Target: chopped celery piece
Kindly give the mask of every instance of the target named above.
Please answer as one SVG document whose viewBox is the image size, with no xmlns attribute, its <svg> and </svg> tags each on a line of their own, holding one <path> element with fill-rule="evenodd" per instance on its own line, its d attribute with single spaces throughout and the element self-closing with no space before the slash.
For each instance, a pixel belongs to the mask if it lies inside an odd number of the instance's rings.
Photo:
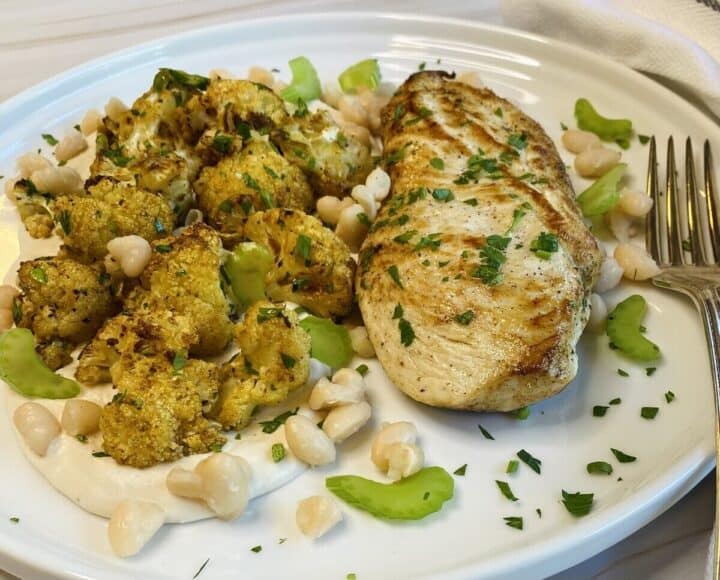
<svg viewBox="0 0 720 580">
<path fill-rule="evenodd" d="M 454 496 L 454 480 L 447 471 L 440 467 L 428 467 L 405 479 L 389 484 L 380 483 L 357 476 L 350 475 L 330 477 L 326 479 L 326 487 L 337 496 L 354 507 L 364 510 L 379 518 L 389 519 L 418 520 L 440 510 L 445 502 Z"/>
<path fill-rule="evenodd" d="M 576 101 L 575 108 L 575 116 L 577 120 L 577 124 L 580 129 L 594 133 L 604 141 L 609 141 L 620 142 L 621 145 L 628 143 L 632 135 L 632 122 L 627 119 L 609 119 L 604 117 L 598 113 L 587 99 L 581 98 Z"/>
<path fill-rule="evenodd" d="M 613 311 L 607 316 L 606 331 L 608 336 L 615 347 L 630 358 L 634 360 L 646 362 L 654 361 L 660 358 L 660 348 L 642 335 L 641 324 L 645 315 L 647 307 L 645 299 L 639 295 L 633 295 L 617 305 Z"/>
<path fill-rule="evenodd" d="M 281 94 L 284 99 L 294 104 L 298 105 L 300 101 L 307 103 L 320 97 L 321 93 L 321 85 L 316 70 L 310 61 L 305 57 L 300 56 L 293 59 L 288 63 L 292 73 L 292 81 L 290 85 L 283 90 Z"/>
<path fill-rule="evenodd" d="M 74 381 L 56 374 L 49 369 L 35 351 L 35 340 L 31 331 L 23 328 L 15 328 L 6 331 L 0 335 L 0 377 L 21 395 L 28 397 L 36 397 L 50 399 L 62 399 L 75 397 L 80 391 L 79 385 Z"/>
<path fill-rule="evenodd" d="M 618 185 L 625 172 L 627 165 L 622 163 L 612 168 L 578 196 L 576 200 L 584 216 L 589 217 L 602 214 L 613 208 L 619 200 L 619 190 Z"/>
<path fill-rule="evenodd" d="M 353 355 L 352 347 L 348 331 L 344 326 L 336 324 L 331 320 L 309 315 L 302 319 L 299 324 L 311 336 L 311 356 L 333 368 L 341 368 L 349 362 Z"/>
<path fill-rule="evenodd" d="M 230 283 L 234 296 L 239 303 L 246 308 L 256 302 L 265 298 L 265 277 L 268 271 L 272 268 L 274 260 L 270 251 L 262 245 L 251 242 L 245 242 L 237 245 L 227 257 L 224 264 L 224 268 Z"/>
<path fill-rule="evenodd" d="M 347 68 L 339 75 L 338 80 L 341 89 L 346 93 L 354 93 L 361 88 L 374 89 L 380 84 L 381 76 L 380 70 L 376 59 L 366 59 L 355 64 Z"/>
</svg>

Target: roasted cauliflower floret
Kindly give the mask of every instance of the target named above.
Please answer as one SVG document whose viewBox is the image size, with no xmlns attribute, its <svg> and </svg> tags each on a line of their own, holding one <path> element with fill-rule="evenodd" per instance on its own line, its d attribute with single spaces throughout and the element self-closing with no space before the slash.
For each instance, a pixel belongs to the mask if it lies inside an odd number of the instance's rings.
<svg viewBox="0 0 720 580">
<path fill-rule="evenodd" d="M 356 138 L 345 134 L 326 111 L 321 110 L 311 114 L 294 118 L 279 130 L 273 133 L 272 137 L 279 145 L 284 155 L 288 160 L 303 170 L 317 196 L 330 195 L 340 197 L 347 196 L 355 185 L 363 183 L 373 166 L 369 148 Z"/>
<path fill-rule="evenodd" d="M 230 304 L 222 289 L 220 272 L 222 244 L 219 235 L 205 224 L 196 224 L 187 228 L 177 237 L 166 238 L 153 243 L 153 256 L 140 277 L 140 285 L 127 298 L 124 305 L 127 310 L 134 311 L 169 309 L 190 319 L 197 330 L 199 340 L 191 349 L 191 353 L 202 356 L 218 354 L 224 350 L 232 336 L 232 323 L 230 319 Z"/>
<path fill-rule="evenodd" d="M 109 277 L 98 267 L 86 265 L 67 258 L 50 257 L 37 259 L 21 263 L 18 274 L 18 284 L 22 294 L 15 300 L 14 312 L 17 325 L 32 330 L 36 338 L 39 352 L 49 366 L 54 369 L 69 363 L 71 346 L 90 339 L 101 326 L 105 320 L 117 312 L 119 305 L 115 298 Z"/>
<path fill-rule="evenodd" d="M 215 365 L 199 360 L 170 359 L 166 356 L 123 355 L 112 368 L 112 378 L 118 392 L 111 402 L 103 408 L 100 420 L 100 429 L 103 435 L 103 447 L 118 463 L 140 468 L 178 459 L 184 455 L 207 452 L 223 444 L 226 440 L 220 433 L 219 425 L 206 419 L 201 412 L 214 403 L 218 393 L 219 369 Z"/>
<path fill-rule="evenodd" d="M 247 217 L 254 212 L 275 207 L 283 207 L 309 210 L 313 204 L 313 194 L 302 172 L 296 167 L 289 163 L 266 141 L 255 139 L 247 144 L 239 154 L 222 159 L 216 166 L 204 168 L 195 184 L 199 207 L 208 218 L 209 222 L 222 233 L 240 236 Z"/>
<path fill-rule="evenodd" d="M 209 117 L 215 119 L 215 128 L 227 133 L 246 133 L 251 128 L 263 134 L 286 123 L 288 118 L 282 99 L 275 94 L 272 90 L 264 85 L 246 80 L 228 79 L 212 79 L 202 100 Z"/>
<path fill-rule="evenodd" d="M 30 236 L 34 238 L 46 238 L 50 236 L 55 226 L 49 206 L 53 196 L 39 193 L 30 179 L 19 179 L 14 185 L 8 196 L 15 204 L 21 219 Z"/>
<path fill-rule="evenodd" d="M 315 218 L 299 211 L 280 209 L 275 209 L 251 215 L 245 226 L 245 237 L 269 249 L 274 255 L 275 265 L 265 276 L 266 295 L 273 301 L 293 301 L 324 317 L 343 316 L 351 310 L 353 299 L 353 281 L 355 265 L 348 248 L 335 234 Z"/>
<path fill-rule="evenodd" d="M 222 368 L 222 381 L 219 398 L 210 415 L 215 418 L 227 429 L 238 429 L 248 424 L 257 406 L 274 405 L 283 402 L 291 391 L 305 384 L 309 376 L 310 358 L 310 337 L 298 324 L 296 313 L 266 301 L 254 304 L 246 313 L 243 321 L 235 326 L 235 337 L 241 352 Z"/>
<path fill-rule="evenodd" d="M 136 354 L 147 356 L 165 355 L 171 356 L 178 352 L 188 352 L 199 340 L 196 326 L 188 316 L 177 314 L 168 309 L 143 309 L 130 313 L 121 313 L 106 321 L 91 341 L 85 346 L 80 354 L 76 377 L 80 381 L 86 384 L 108 383 L 111 379 L 110 369 L 119 359 L 122 354 Z"/>
<path fill-rule="evenodd" d="M 54 208 L 56 220 L 61 224 L 60 235 L 67 246 L 76 254 L 90 260 L 104 257 L 107 253 L 107 243 L 116 237 L 134 234 L 152 241 L 172 231 L 175 217 L 169 204 L 160 196 L 129 184 L 108 179 L 102 179 L 97 183 L 88 187 L 85 195 L 60 197 L 55 201 Z"/>
</svg>

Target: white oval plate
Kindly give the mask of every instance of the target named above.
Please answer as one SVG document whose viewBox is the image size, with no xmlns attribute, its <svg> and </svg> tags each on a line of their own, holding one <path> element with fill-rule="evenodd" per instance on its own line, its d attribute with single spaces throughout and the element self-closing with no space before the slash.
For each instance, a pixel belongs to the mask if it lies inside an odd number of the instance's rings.
<svg viewBox="0 0 720 580">
<path fill-rule="evenodd" d="M 712 398 L 705 343 L 699 320 L 689 302 L 646 285 L 624 285 L 610 297 L 613 303 L 636 291 L 649 299 L 648 335 L 661 345 L 665 358 L 652 378 L 608 348 L 606 337 L 584 336 L 580 346 L 581 373 L 563 394 L 534 407 L 529 420 L 437 410 L 415 404 L 383 381 L 379 367 L 372 367 L 373 428 L 383 421 L 406 419 L 417 423 L 428 461 L 452 471 L 467 462 L 467 475 L 456 478 L 456 498 L 440 513 L 419 522 L 386 523 L 344 505 L 345 522 L 321 541 L 311 542 L 300 535 L 293 520 L 297 500 L 323 491 L 326 475 L 351 473 L 380 478 L 367 457 L 371 428 L 342 446 L 337 465 L 311 471 L 277 492 L 253 502 L 246 516 L 232 523 L 210 521 L 165 527 L 140 555 L 124 561 L 113 557 L 107 544 L 105 520 L 88 515 L 51 488 L 22 457 L 5 414 L 0 417 L 0 567 L 25 577 L 104 578 L 189 578 L 210 558 L 200 578 L 282 578 L 287 576 L 341 579 L 354 572 L 359 579 L 434 577 L 451 578 L 544 577 L 576 563 L 617 542 L 664 511 L 686 493 L 712 468 Z M 720 130 L 680 98 L 634 72 L 575 47 L 510 30 L 444 19 L 376 14 L 308 15 L 235 23 L 166 39 L 89 63 L 50 80 L 0 105 L 0 174 L 13 175 L 13 161 L 20 153 L 41 147 L 40 133 L 61 134 L 79 120 L 88 107 L 100 108 L 110 95 L 130 102 L 148 87 L 159 65 L 203 73 L 220 66 L 241 75 L 253 64 L 280 68 L 287 79 L 287 59 L 301 54 L 310 57 L 324 79 L 334 78 L 345 66 L 372 55 L 379 59 L 385 79 L 398 83 L 425 61 L 428 68 L 477 69 L 489 85 L 540 121 L 553 138 L 559 139 L 561 120 L 571 126 L 573 105 L 578 96 L 589 97 L 605 114 L 632 118 L 639 133 L 720 141 Z M 0 206 L 0 272 L 12 283 L 18 259 L 52 252 L 53 243 L 29 240 L 6 198 Z M 595 507 L 588 517 L 574 519 L 560 503 L 561 490 L 595 492 Z M 506 463 L 523 447 L 542 460 L 542 476 L 521 465 L 517 474 L 505 475 Z M 647 150 L 636 141 L 626 154 L 635 186 L 642 188 Z M 585 465 L 596 460 L 610 461 L 616 468 L 612 477 L 587 475 Z M 497 491 L 495 479 L 508 480 L 520 501 L 511 504 Z M 592 417 L 592 406 L 622 397 L 603 419 Z M 609 452 L 612 446 L 638 457 L 636 463 L 618 464 Z M 524 516 L 523 532 L 504 525 L 504 516 Z M 640 417 L 641 406 L 657 406 L 661 410 L 653 422 Z M 670 406 L 663 398 L 669 388 L 678 396 Z M 493 434 L 495 441 L 483 438 L 478 422 Z M 629 371 L 628 379 L 617 375 L 618 367 Z M 260 554 L 250 549 L 262 544 Z"/>
</svg>

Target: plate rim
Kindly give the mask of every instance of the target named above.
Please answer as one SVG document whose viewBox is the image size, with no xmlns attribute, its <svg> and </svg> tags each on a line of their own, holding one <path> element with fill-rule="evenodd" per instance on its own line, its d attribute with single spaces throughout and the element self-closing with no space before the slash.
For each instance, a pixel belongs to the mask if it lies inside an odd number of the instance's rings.
<svg viewBox="0 0 720 580">
<path fill-rule="evenodd" d="M 657 94 L 658 98 L 673 107 L 683 109 L 686 114 L 695 116 L 698 123 L 708 123 L 708 132 L 720 133 L 720 128 L 707 113 L 661 84 L 627 66 L 578 45 L 499 25 L 452 17 L 379 11 L 331 11 L 258 17 L 193 28 L 113 51 L 64 70 L 0 102 L 0 118 L 10 119 L 5 126 L 0 122 L 0 134 L 11 131 L 16 123 L 21 123 L 24 112 L 32 112 L 55 93 L 65 94 L 73 86 L 75 91 L 88 83 L 97 82 L 98 75 L 112 75 L 113 71 L 123 72 L 144 55 L 160 50 L 161 57 L 166 47 L 191 42 L 213 33 L 252 26 L 261 28 L 284 25 L 298 25 L 304 22 L 352 21 L 360 31 L 369 22 L 403 21 L 404 25 L 423 24 L 442 27 L 455 27 L 480 32 L 487 31 L 506 37 L 512 37 L 546 46 L 552 51 L 572 51 L 572 58 L 594 64 L 617 76 L 619 81 L 625 79 Z M 694 457 L 704 451 L 697 446 L 686 453 L 683 461 L 644 488 L 647 499 L 630 511 L 622 502 L 595 516 L 591 532 L 576 541 L 561 534 L 493 560 L 492 566 L 480 571 L 481 559 L 469 564 L 459 564 L 442 572 L 429 574 L 426 578 L 452 578 L 489 577 L 510 573 L 517 577 L 532 577 L 533 568 L 541 563 L 545 566 L 545 572 L 555 573 L 579 563 L 621 541 L 671 507 L 700 482 L 714 467 L 715 459 L 712 445 L 706 445 L 704 457 Z M 82 573 L 64 569 L 63 561 L 53 555 L 48 559 L 57 564 L 54 568 L 42 562 L 23 559 L 23 542 L 0 532 L 3 542 L 0 552 L 0 562 L 6 570 L 74 579 L 87 577 Z M 713 440 L 709 433 L 705 443 Z"/>
</svg>

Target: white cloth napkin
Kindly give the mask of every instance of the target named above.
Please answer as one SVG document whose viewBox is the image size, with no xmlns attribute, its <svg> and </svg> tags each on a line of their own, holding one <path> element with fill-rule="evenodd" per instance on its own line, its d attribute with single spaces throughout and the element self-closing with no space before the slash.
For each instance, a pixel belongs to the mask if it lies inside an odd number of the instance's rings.
<svg viewBox="0 0 720 580">
<path fill-rule="evenodd" d="M 720 13 L 696 0 L 501 0 L 500 11 L 506 25 L 574 43 L 600 53 L 654 77 L 686 97 L 705 104 L 716 116 L 720 117 Z"/>
</svg>

